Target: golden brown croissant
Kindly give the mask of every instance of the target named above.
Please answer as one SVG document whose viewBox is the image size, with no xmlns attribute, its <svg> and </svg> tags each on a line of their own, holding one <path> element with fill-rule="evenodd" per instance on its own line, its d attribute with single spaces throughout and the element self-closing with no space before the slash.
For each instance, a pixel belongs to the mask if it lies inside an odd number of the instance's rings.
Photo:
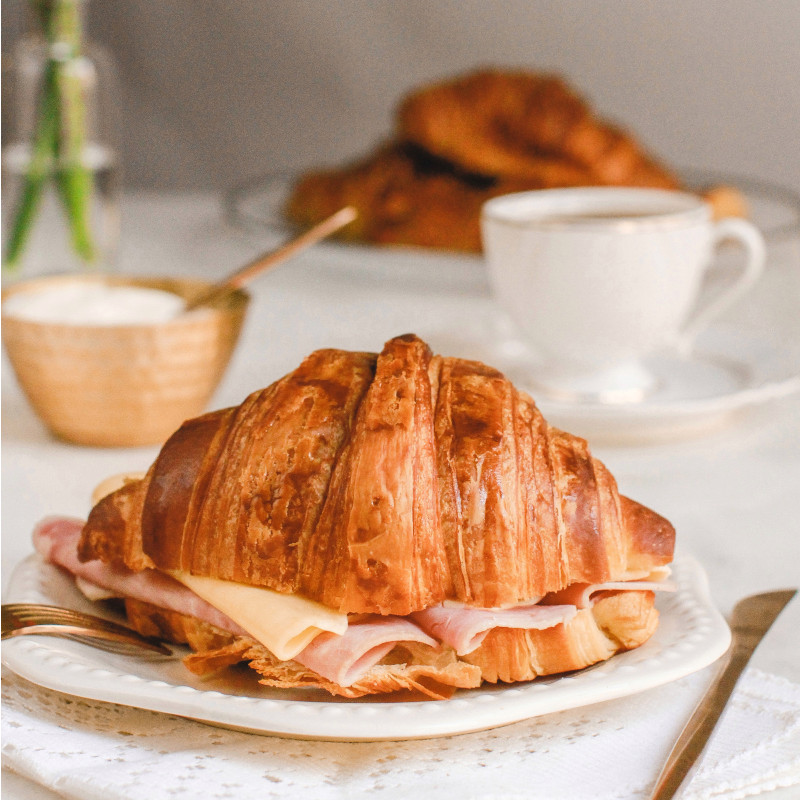
<svg viewBox="0 0 800 800">
<path fill-rule="evenodd" d="M 585 441 L 549 426 L 532 400 L 497 371 L 478 362 L 433 355 L 422 340 L 410 334 L 389 340 L 380 355 L 332 350 L 313 352 L 296 370 L 237 406 L 187 421 L 166 444 L 146 476 L 107 496 L 94 507 L 80 537 L 79 556 L 136 572 L 199 576 L 261 587 L 312 600 L 357 622 L 413 619 L 430 637 L 395 644 L 375 666 L 345 685 L 291 658 L 280 659 L 246 631 L 159 609 L 156 597 L 127 602 L 131 621 L 138 629 L 189 642 L 198 653 L 188 664 L 199 671 L 246 659 L 273 685 L 318 686 L 348 696 L 414 687 L 432 696 L 447 696 L 444 687 L 477 686 L 482 679 L 512 681 L 579 668 L 646 641 L 657 624 L 651 583 L 640 583 L 672 559 L 673 526 L 654 512 L 622 496 L 607 469 L 591 455 Z M 449 646 L 427 614 L 515 613 L 520 608 L 553 618 L 547 623 L 499 623 L 483 630 L 483 640 Z"/>
<path fill-rule="evenodd" d="M 405 98 L 397 111 L 400 136 L 461 167 L 481 174 L 520 178 L 540 178 L 549 186 L 575 185 L 576 181 L 589 185 L 622 185 L 678 188 L 678 180 L 644 153 L 632 136 L 596 117 L 586 103 L 559 76 L 492 69 L 484 69 L 419 89 Z"/>
<path fill-rule="evenodd" d="M 476 252 L 481 250 L 480 209 L 484 202 L 498 195 L 541 188 L 547 185 L 541 178 L 522 179 L 490 177 L 466 173 L 418 148 L 396 142 L 385 145 L 354 163 L 341 168 L 315 171 L 303 175 L 294 186 L 285 209 L 288 219 L 302 227 L 311 227 L 346 205 L 354 206 L 359 212 L 358 220 L 343 229 L 340 238 L 386 245 L 402 245 Z M 579 185 L 584 181 L 580 177 L 565 185 Z"/>
</svg>

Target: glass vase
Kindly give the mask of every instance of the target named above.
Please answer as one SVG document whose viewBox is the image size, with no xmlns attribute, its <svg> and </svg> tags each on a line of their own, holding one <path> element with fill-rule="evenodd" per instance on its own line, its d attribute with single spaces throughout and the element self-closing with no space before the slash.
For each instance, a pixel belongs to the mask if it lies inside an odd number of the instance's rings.
<svg viewBox="0 0 800 800">
<path fill-rule="evenodd" d="M 102 48 L 87 40 L 85 33 L 87 0 L 31 0 L 30 7 L 35 29 L 18 42 L 12 53 L 8 117 L 11 133 L 2 152 L 3 283 L 41 275 L 79 270 L 108 270 L 114 267 L 119 235 L 119 165 L 115 145 L 118 122 L 118 84 L 112 60 Z"/>
</svg>

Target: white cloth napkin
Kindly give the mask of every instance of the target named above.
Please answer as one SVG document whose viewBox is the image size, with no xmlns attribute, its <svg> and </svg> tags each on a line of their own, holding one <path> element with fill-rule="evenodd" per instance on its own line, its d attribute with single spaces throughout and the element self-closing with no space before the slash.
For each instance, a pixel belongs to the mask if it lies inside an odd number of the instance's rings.
<svg viewBox="0 0 800 800">
<path fill-rule="evenodd" d="M 68 798 L 79 800 L 151 800 L 168 797 L 241 798 L 314 798 L 338 800 L 366 796 L 379 800 L 452 795 L 467 800 L 585 800 L 637 800 L 644 798 L 680 729 L 712 677 L 710 668 L 674 683 L 633 696 L 550 715 L 480 733 L 429 740 L 371 743 L 341 743 L 293 740 L 228 731 L 172 716 L 66 696 L 34 685 L 6 671 L 3 680 L 2 747 L 4 766 Z M 746 798 L 777 787 L 800 786 L 800 684 L 750 668 L 744 676 L 683 800 Z"/>
</svg>

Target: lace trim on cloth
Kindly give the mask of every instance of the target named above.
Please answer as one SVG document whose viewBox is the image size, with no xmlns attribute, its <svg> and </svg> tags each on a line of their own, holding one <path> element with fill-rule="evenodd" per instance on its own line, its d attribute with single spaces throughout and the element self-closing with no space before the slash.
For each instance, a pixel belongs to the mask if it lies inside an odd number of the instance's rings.
<svg viewBox="0 0 800 800">
<path fill-rule="evenodd" d="M 2 750 L 4 766 L 68 798 L 84 800 L 148 800 L 173 797 L 238 798 L 257 793 L 260 799 L 306 797 L 336 800 L 360 796 L 389 800 L 418 796 L 459 796 L 467 800 L 511 799 L 561 800 L 641 800 L 646 794 L 679 731 L 710 680 L 712 667 L 681 680 L 634 696 L 554 714 L 487 731 L 440 739 L 367 743 L 316 742 L 254 735 L 217 728 L 168 715 L 71 697 L 35 686 L 4 669 L 3 676 Z M 731 800 L 750 797 L 775 788 L 800 785 L 800 684 L 752 669 L 745 674 L 691 784 L 680 800 Z"/>
</svg>

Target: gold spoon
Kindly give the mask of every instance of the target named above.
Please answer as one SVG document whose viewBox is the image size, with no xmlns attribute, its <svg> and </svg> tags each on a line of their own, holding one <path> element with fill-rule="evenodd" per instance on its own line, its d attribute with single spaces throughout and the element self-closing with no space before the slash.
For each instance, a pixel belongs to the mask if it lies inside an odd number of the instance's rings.
<svg viewBox="0 0 800 800">
<path fill-rule="evenodd" d="M 325 238 L 355 220 L 359 214 L 353 206 L 346 206 L 294 239 L 276 249 L 263 254 L 186 303 L 185 310 L 189 311 L 210 303 L 243 286 L 255 277 L 265 271 L 284 262 L 298 253 Z"/>
</svg>

